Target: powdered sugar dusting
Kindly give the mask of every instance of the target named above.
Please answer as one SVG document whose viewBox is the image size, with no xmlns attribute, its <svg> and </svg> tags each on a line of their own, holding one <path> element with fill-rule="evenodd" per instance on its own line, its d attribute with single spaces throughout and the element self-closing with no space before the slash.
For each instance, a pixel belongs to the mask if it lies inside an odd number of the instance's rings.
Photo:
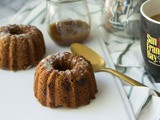
<svg viewBox="0 0 160 120">
<path fill-rule="evenodd" d="M 45 63 L 44 61 L 44 67 L 47 68 L 47 71 L 51 71 L 53 69 L 52 65 L 54 61 L 53 60 L 51 57 L 51 55 L 49 59 L 46 59 Z"/>
<path fill-rule="evenodd" d="M 26 33 L 27 34 L 15 34 L 16 39 L 17 38 L 21 37 L 26 38 L 26 39 L 30 37 L 30 35 Z"/>
<path fill-rule="evenodd" d="M 10 33 L 0 32 L 0 37 L 2 37 L 2 38 L 10 35 Z"/>
<path fill-rule="evenodd" d="M 0 27 L 0 37 L 7 36 L 5 35 L 15 36 L 17 38 L 21 37 L 25 38 L 29 38 L 32 31 L 35 32 L 38 30 L 35 26 L 26 25 L 20 24 L 22 25 L 10 24 L 5 26 Z M 16 33 L 11 33 L 14 31 Z M 20 33 L 22 34 L 19 34 Z"/>
<path fill-rule="evenodd" d="M 65 54 L 63 53 L 56 53 L 55 55 L 56 59 L 62 60 L 62 59 Z"/>
<path fill-rule="evenodd" d="M 55 53 L 57 54 L 52 54 L 47 56 L 46 58 L 41 61 L 42 62 L 44 63 L 43 68 L 44 66 L 47 70 L 48 71 L 54 70 L 53 69 L 53 64 L 56 59 L 57 59 L 61 60 L 64 55 L 64 53 Z"/>
<path fill-rule="evenodd" d="M 71 74 L 71 71 L 70 70 L 66 70 L 65 72 L 67 75 Z"/>
<path fill-rule="evenodd" d="M 67 60 L 72 58 L 70 57 L 66 57 L 66 56 L 71 54 L 67 52 L 61 53 L 57 52 L 59 53 L 49 55 L 44 59 L 40 62 L 43 62 L 43 67 L 44 67 L 48 70 L 46 71 L 50 71 L 54 69 L 53 67 L 54 65 L 55 60 L 61 61 L 64 57 L 68 58 L 65 60 L 69 61 Z M 82 70 L 81 72 L 83 72 L 83 68 L 86 66 L 88 66 L 88 62 L 82 57 L 73 56 L 72 60 L 71 61 L 72 63 L 76 63 L 75 66 L 76 66 L 74 70 L 74 68 L 71 70 L 66 70 L 65 72 L 67 75 L 71 74 L 71 71 L 73 72 L 77 72 L 76 69 L 77 68 L 81 69 Z M 83 73 L 79 73 L 81 74 Z"/>
<path fill-rule="evenodd" d="M 4 32 L 0 32 L 0 37 L 6 35 L 6 33 Z"/>
<path fill-rule="evenodd" d="M 59 71 L 59 75 L 64 76 L 64 71 Z"/>
<path fill-rule="evenodd" d="M 75 57 L 72 59 L 72 63 L 75 63 L 76 62 L 76 58 Z"/>
</svg>

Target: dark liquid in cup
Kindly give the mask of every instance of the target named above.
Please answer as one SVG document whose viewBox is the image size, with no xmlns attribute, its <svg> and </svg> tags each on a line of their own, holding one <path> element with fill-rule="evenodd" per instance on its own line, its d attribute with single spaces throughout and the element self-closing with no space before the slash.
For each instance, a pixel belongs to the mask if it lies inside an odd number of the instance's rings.
<svg viewBox="0 0 160 120">
<path fill-rule="evenodd" d="M 85 22 L 78 20 L 64 20 L 66 21 L 62 21 L 55 23 L 51 24 L 49 27 L 49 33 L 52 39 L 58 44 L 63 46 L 66 45 L 70 45 L 72 43 L 77 42 L 81 42 L 87 39 L 88 36 L 90 32 L 90 25 L 89 25 Z"/>
<path fill-rule="evenodd" d="M 158 15 L 151 16 L 151 18 L 159 22 L 160 22 L 160 14 L 156 14 Z"/>
</svg>

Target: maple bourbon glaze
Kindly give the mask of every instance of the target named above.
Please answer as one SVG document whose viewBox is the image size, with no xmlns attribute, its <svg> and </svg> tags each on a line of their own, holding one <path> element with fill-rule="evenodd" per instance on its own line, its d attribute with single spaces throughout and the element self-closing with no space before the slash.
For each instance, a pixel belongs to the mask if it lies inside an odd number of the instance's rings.
<svg viewBox="0 0 160 120">
<path fill-rule="evenodd" d="M 49 25 L 49 31 L 48 31 L 50 36 L 57 44 L 62 46 L 69 45 L 72 43 L 78 42 L 82 42 L 86 40 L 89 35 L 90 31 L 90 25 L 83 21 L 79 20 L 72 20 L 68 19 L 70 20 L 65 20 L 57 22 L 58 23 L 53 23 Z"/>
</svg>

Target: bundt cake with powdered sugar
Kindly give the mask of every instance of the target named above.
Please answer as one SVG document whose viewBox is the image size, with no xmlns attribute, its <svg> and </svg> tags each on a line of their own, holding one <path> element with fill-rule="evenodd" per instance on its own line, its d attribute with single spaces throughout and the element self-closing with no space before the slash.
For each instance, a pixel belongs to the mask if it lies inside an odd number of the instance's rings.
<svg viewBox="0 0 160 120">
<path fill-rule="evenodd" d="M 73 108 L 75 108 L 82 105 L 86 105 L 90 103 L 90 100 L 95 98 L 95 94 L 97 91 L 97 87 L 95 77 L 93 71 L 93 69 L 90 62 L 85 59 L 84 57 L 74 54 L 67 52 L 63 52 L 65 53 L 59 53 L 52 55 L 50 55 L 41 61 L 38 65 L 35 72 L 34 83 L 34 92 L 35 96 L 40 103 L 44 106 L 55 108 L 61 106 Z"/>
<path fill-rule="evenodd" d="M 28 25 L 19 25 L 13 24 L 15 25 L 9 25 L 0 27 L 0 68 L 4 69 L 13 70 L 20 70 L 29 68 L 35 65 L 42 59 L 44 54 L 45 54 L 45 45 L 44 41 L 43 36 L 40 30 L 39 31 L 36 27 Z"/>
</svg>

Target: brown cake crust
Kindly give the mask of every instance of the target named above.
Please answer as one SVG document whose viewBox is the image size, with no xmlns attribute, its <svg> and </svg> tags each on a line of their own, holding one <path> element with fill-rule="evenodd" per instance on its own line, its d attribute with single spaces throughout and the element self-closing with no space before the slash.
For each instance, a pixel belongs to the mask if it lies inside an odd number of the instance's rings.
<svg viewBox="0 0 160 120">
<path fill-rule="evenodd" d="M 35 65 L 42 59 L 44 54 L 45 54 L 45 45 L 43 36 L 40 30 L 39 31 L 36 27 L 28 25 L 19 25 L 13 24 L 15 25 L 9 25 L 0 27 L 0 68 L 10 70 L 18 70 L 27 69 Z"/>
<path fill-rule="evenodd" d="M 49 106 L 47 107 L 55 108 L 61 106 L 73 108 L 75 108 L 82 105 L 86 105 L 90 103 L 90 100 L 95 98 L 95 94 L 97 91 L 97 87 L 95 77 L 93 71 L 93 69 L 89 61 L 88 61 L 84 58 L 81 56 L 67 52 L 63 52 L 65 53 L 58 53 L 54 55 L 50 55 L 41 61 L 38 65 L 35 72 L 34 83 L 34 92 L 35 96 L 40 103 L 44 106 Z"/>
</svg>

